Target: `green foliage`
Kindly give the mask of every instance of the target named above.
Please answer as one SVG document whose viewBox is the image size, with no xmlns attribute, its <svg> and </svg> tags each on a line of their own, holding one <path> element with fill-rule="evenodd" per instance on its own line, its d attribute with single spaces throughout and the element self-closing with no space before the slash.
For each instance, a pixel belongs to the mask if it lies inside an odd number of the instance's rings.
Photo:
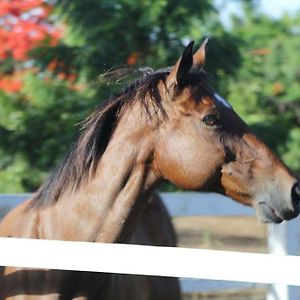
<svg viewBox="0 0 300 300">
<path fill-rule="evenodd" d="M 291 165 L 296 170 L 300 170 L 300 153 L 299 149 L 300 141 L 300 128 L 293 128 L 289 133 L 289 135 L 286 143 L 284 149 L 282 149 L 283 157 L 287 164 Z"/>
<path fill-rule="evenodd" d="M 227 95 L 243 118 L 253 127 L 254 132 L 264 140 L 274 151 L 279 153 L 284 160 L 293 170 L 300 172 L 299 151 L 300 142 L 299 138 L 300 112 L 300 87 L 299 56 L 296 49 L 300 48 L 300 13 L 294 17 L 284 16 L 279 20 L 275 20 L 267 16 L 259 14 L 252 5 L 245 8 L 245 19 L 235 18 L 232 33 L 243 41 L 240 45 L 243 64 L 236 74 L 227 81 Z"/>
<path fill-rule="evenodd" d="M 45 177 L 48 171 L 54 167 L 58 162 L 62 155 L 71 144 L 74 139 L 77 124 L 81 121 L 84 115 L 90 110 L 89 105 L 89 99 L 86 95 L 71 90 L 66 87 L 67 82 L 56 79 L 46 80 L 36 77 L 36 75 L 28 75 L 25 80 L 22 92 L 17 95 L 0 93 L 0 132 L 1 136 L 0 145 L 0 151 L 1 155 L 0 164 L 0 188 L 2 192 L 10 192 L 31 191 L 37 188 Z"/>
<path fill-rule="evenodd" d="M 212 35 L 216 41 L 211 43 L 209 61 L 212 66 L 208 71 L 215 71 L 221 69 L 232 73 L 239 63 L 239 53 L 234 39 L 222 29 L 218 20 L 218 16 L 212 4 L 212 0 L 199 0 L 193 1 L 183 0 L 177 1 L 163 0 L 146 0 L 142 1 L 126 0 L 108 0 L 100 1 L 90 0 L 86 1 L 76 0 L 71 1 L 57 0 L 55 8 L 60 22 L 64 22 L 68 25 L 66 38 L 57 47 L 51 48 L 47 47 L 36 49 L 33 53 L 41 65 L 46 65 L 53 59 L 62 60 L 66 70 L 74 70 L 83 79 L 93 83 L 99 74 L 114 66 L 121 66 L 127 63 L 132 54 L 137 54 L 136 64 L 141 67 L 146 65 L 156 68 L 174 64 L 183 51 L 183 47 L 189 40 L 194 39 L 198 45 L 206 35 Z M 232 52 L 225 62 L 221 60 L 220 55 L 216 55 L 217 50 L 228 51 L 229 48 Z"/>
<path fill-rule="evenodd" d="M 70 29 L 69 34 L 69 40 L 71 45 L 75 42 L 81 55 L 77 57 L 80 66 L 95 66 L 97 72 L 103 68 L 117 65 L 121 63 L 126 63 L 129 54 L 133 52 L 140 53 L 141 64 L 149 64 L 149 62 L 156 67 L 168 63 L 173 63 L 178 56 L 183 37 L 189 36 L 192 20 L 196 18 L 201 19 L 212 10 L 211 0 L 198 0 L 191 2 L 187 0 L 176 1 L 146 0 L 142 1 L 126 0 L 83 1 L 77 0 L 72 1 L 58 0 L 57 5 L 58 10 L 62 19 L 66 21 Z M 198 32 L 198 40 L 204 34 L 199 27 Z M 95 73 L 91 71 L 91 75 L 95 77 Z"/>
</svg>

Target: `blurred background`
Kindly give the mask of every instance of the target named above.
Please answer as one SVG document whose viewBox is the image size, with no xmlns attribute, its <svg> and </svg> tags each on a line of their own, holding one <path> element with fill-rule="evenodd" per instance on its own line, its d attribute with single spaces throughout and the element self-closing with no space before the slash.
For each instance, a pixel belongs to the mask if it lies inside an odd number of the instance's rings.
<svg viewBox="0 0 300 300">
<path fill-rule="evenodd" d="M 0 0 L 0 193 L 32 192 L 37 188 L 61 158 L 71 144 L 82 120 L 113 92 L 120 89 L 120 85 L 102 85 L 98 76 L 113 66 L 149 66 L 156 68 L 174 64 L 191 38 L 199 45 L 203 37 L 209 36 L 206 67 L 212 85 L 218 92 L 229 100 L 239 114 L 247 121 L 255 132 L 296 172 L 300 173 L 300 20 L 300 1 L 210 0 L 138 0 Z"/>
</svg>

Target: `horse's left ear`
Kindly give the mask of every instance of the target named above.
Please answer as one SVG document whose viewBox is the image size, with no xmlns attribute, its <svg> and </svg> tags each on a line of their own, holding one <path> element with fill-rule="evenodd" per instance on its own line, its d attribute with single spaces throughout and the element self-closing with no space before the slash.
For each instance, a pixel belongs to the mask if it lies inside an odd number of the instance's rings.
<svg viewBox="0 0 300 300">
<path fill-rule="evenodd" d="M 205 62 L 205 50 L 208 40 L 207 36 L 202 42 L 199 48 L 195 53 L 193 57 L 193 63 L 194 67 L 198 68 L 202 68 Z"/>
<path fill-rule="evenodd" d="M 193 47 L 194 41 L 191 41 L 185 49 L 181 57 L 177 62 L 173 68 L 171 69 L 170 73 L 167 78 L 167 87 L 170 88 L 177 86 L 182 86 L 184 83 L 193 64 Z"/>
</svg>

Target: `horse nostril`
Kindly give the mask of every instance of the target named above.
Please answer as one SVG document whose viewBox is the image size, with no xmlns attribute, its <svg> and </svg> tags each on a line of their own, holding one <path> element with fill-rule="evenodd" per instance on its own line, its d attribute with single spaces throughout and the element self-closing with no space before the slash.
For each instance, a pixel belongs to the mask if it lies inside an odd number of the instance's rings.
<svg viewBox="0 0 300 300">
<path fill-rule="evenodd" d="M 292 193 L 291 191 L 293 205 L 295 209 L 295 210 L 299 211 L 300 207 L 300 182 L 296 182 L 292 188 Z"/>
<path fill-rule="evenodd" d="M 295 193 L 300 197 L 300 185 L 299 181 L 296 185 L 295 189 Z"/>
</svg>

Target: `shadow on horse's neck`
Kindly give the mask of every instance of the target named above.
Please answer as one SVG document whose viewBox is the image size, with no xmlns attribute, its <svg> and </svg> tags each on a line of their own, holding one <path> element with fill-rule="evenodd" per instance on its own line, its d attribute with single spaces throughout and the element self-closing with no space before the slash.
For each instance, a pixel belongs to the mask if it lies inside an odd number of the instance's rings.
<svg viewBox="0 0 300 300">
<path fill-rule="evenodd" d="M 146 117 L 141 114 L 141 105 L 137 102 L 131 106 L 130 112 L 122 114 L 106 149 L 98 163 L 93 176 L 87 176 L 76 191 L 71 191 L 71 187 L 62 193 L 59 200 L 53 205 L 40 207 L 41 238 L 51 238 L 105 242 L 126 242 L 130 237 L 139 216 L 143 210 L 147 197 L 152 191 L 158 181 L 157 177 L 149 166 L 153 153 L 153 130 L 149 128 L 149 124 Z M 50 220 L 50 214 L 54 224 L 61 223 L 56 227 L 49 231 L 43 220 Z"/>
</svg>

